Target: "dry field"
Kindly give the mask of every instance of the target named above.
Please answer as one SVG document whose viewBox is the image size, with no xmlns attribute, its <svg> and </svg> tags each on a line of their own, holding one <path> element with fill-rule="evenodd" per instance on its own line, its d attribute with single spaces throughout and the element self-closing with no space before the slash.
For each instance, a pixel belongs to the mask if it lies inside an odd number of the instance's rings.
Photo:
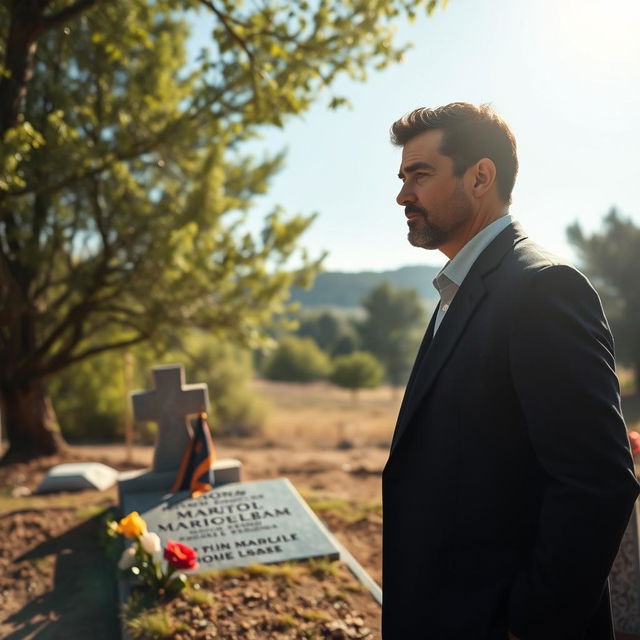
<svg viewBox="0 0 640 640">
<path fill-rule="evenodd" d="M 344 439 L 358 446 L 375 446 L 386 448 L 390 442 L 403 391 L 386 386 L 370 390 L 362 390 L 354 397 L 350 392 L 326 383 L 300 384 L 271 382 L 257 379 L 254 383 L 254 390 L 273 401 L 274 409 L 265 426 L 265 436 L 274 442 L 306 447 L 331 448 Z"/>
</svg>

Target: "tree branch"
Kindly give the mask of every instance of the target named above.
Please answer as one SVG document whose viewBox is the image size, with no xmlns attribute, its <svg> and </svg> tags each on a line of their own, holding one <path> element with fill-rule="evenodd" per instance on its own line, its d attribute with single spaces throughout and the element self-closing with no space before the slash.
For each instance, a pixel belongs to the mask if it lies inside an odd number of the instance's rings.
<svg viewBox="0 0 640 640">
<path fill-rule="evenodd" d="M 254 53 L 250 49 L 245 39 L 240 36 L 230 23 L 230 18 L 224 13 L 217 9 L 211 0 L 200 0 L 200 3 L 210 9 L 219 19 L 227 32 L 240 46 L 245 52 L 249 61 L 251 72 L 251 79 L 256 111 L 259 111 L 260 99 L 256 78 L 257 71 L 256 66 Z"/>
<path fill-rule="evenodd" d="M 109 350 L 128 347 L 148 339 L 149 335 L 141 333 L 134 338 L 105 344 L 87 349 L 70 358 L 58 359 L 54 359 L 51 364 L 43 368 L 40 372 L 42 376 L 47 376 L 63 369 L 70 365 L 87 358 Z"/>
<path fill-rule="evenodd" d="M 47 31 L 63 24 L 71 20 L 102 0 L 78 0 L 78 1 L 50 16 L 43 16 L 41 24 L 42 26 L 42 31 Z"/>
</svg>

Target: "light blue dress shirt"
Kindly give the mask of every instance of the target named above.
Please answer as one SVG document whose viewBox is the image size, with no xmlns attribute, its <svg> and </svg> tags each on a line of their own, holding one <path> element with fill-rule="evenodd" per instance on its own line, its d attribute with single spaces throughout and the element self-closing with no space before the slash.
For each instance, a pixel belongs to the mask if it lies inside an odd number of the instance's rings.
<svg viewBox="0 0 640 640">
<path fill-rule="evenodd" d="M 496 236 L 513 222 L 512 214 L 506 214 L 485 227 L 466 243 L 462 248 L 440 271 L 433 280 L 434 287 L 438 290 L 440 297 L 440 302 L 436 311 L 434 330 L 435 335 L 449 308 L 453 299 L 472 266 L 486 247 L 494 240 Z"/>
</svg>

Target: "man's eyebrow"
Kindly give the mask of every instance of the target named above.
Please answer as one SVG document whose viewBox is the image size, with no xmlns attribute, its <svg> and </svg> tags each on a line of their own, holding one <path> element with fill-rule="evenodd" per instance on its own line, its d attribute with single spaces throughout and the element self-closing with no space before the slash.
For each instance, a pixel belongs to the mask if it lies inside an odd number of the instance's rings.
<svg viewBox="0 0 640 640">
<path fill-rule="evenodd" d="M 405 173 L 410 173 L 415 171 L 421 169 L 435 170 L 435 167 L 424 161 L 420 161 L 409 165 L 404 168 L 404 172 L 401 170 L 398 174 L 398 176 L 401 180 L 405 175 Z"/>
</svg>

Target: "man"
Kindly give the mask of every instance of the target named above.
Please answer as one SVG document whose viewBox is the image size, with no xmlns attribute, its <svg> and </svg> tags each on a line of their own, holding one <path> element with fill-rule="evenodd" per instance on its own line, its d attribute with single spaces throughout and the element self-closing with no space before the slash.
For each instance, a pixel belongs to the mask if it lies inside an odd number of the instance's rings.
<svg viewBox="0 0 640 640">
<path fill-rule="evenodd" d="M 396 201 L 406 210 L 409 241 L 415 246 L 442 251 L 450 260 L 433 281 L 441 297 L 423 340 L 404 397 L 383 477 L 383 640 L 613 640 L 607 577 L 638 492 L 619 400 L 619 386 L 614 372 L 613 341 L 597 295 L 582 273 L 535 245 L 507 211 L 518 167 L 515 140 L 507 124 L 488 107 L 455 103 L 435 109 L 418 109 L 393 124 L 392 141 L 403 148 L 399 175 L 403 184 Z"/>
</svg>

